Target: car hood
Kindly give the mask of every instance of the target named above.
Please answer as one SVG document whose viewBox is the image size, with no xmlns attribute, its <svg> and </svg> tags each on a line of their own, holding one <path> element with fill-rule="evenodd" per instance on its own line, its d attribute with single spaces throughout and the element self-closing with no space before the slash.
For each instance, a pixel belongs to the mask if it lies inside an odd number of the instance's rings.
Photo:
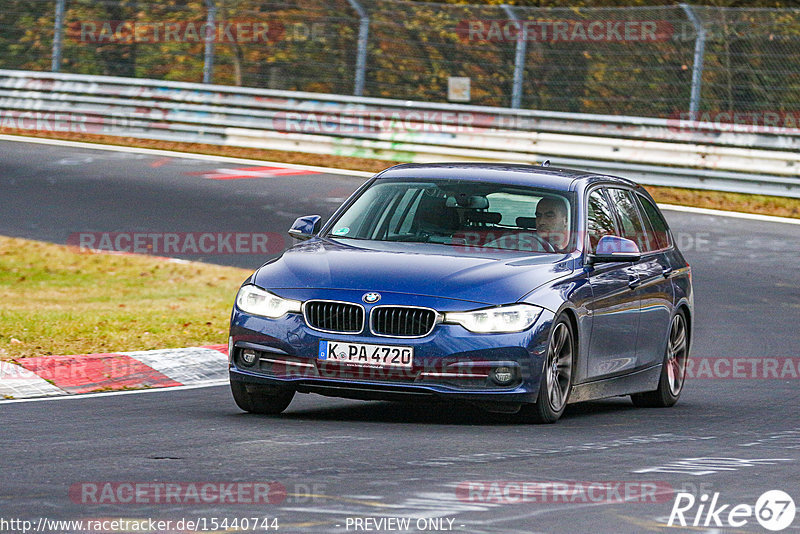
<svg viewBox="0 0 800 534">
<path fill-rule="evenodd" d="M 265 289 L 278 289 L 321 288 L 406 293 L 463 300 L 490 305 L 497 305 L 515 302 L 540 285 L 569 274 L 572 270 L 571 257 L 559 254 L 527 254 L 503 252 L 472 252 L 450 246 L 429 244 L 364 241 L 346 243 L 318 238 L 291 247 L 280 257 L 262 266 L 254 275 L 252 282 Z"/>
</svg>

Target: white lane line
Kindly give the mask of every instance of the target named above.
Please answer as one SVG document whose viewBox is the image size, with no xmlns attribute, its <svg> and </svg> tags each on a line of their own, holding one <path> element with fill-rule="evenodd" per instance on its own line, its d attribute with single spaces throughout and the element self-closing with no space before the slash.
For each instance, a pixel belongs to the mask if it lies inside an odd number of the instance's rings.
<svg viewBox="0 0 800 534">
<path fill-rule="evenodd" d="M 747 213 L 711 209 L 667 204 L 659 204 L 658 205 L 661 209 L 668 210 L 691 213 L 708 215 L 729 217 L 766 222 L 791 224 L 800 225 L 800 219 Z"/>
<path fill-rule="evenodd" d="M 365 178 L 372 177 L 375 173 L 362 171 L 276 162 L 261 160 L 191 153 L 164 150 L 89 143 L 43 138 L 38 138 L 0 134 L 0 140 L 43 144 L 79 148 L 103 150 L 200 160 L 204 161 L 237 163 L 262 166 L 267 165 L 273 165 L 286 168 L 314 171 L 327 174 L 337 174 Z M 718 210 L 666 204 L 658 204 L 663 209 L 710 215 L 721 216 L 778 223 L 800 224 L 800 219 Z"/>
<path fill-rule="evenodd" d="M 158 388 L 154 388 L 135 390 L 129 390 L 82 394 L 68 395 L 49 397 L 41 397 L 25 399 L 18 399 L 0 400 L 0 406 L 7 404 L 33 402 L 69 400 L 77 400 L 91 398 L 135 394 L 169 392 L 220 386 L 230 384 L 227 379 L 208 383 Z"/>
<path fill-rule="evenodd" d="M 372 177 L 375 173 L 371 172 L 286 163 L 263 160 L 212 155 L 143 148 L 90 143 L 43 138 L 16 136 L 1 134 L 0 140 L 31 143 L 87 149 L 102 150 L 190 159 L 214 162 L 221 162 L 260 166 L 268 165 L 292 169 L 306 170 L 329 174 L 336 174 L 359 177 Z"/>
</svg>

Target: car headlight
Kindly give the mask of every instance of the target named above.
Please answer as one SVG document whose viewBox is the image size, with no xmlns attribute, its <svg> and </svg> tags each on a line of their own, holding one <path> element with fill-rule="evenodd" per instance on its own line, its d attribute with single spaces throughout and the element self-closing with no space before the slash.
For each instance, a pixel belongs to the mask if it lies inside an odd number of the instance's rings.
<svg viewBox="0 0 800 534">
<path fill-rule="evenodd" d="M 301 310 L 301 302 L 299 301 L 283 298 L 261 289 L 253 285 L 245 285 L 239 290 L 236 300 L 236 304 L 238 308 L 247 313 L 272 318 L 278 318 L 283 316 L 288 313 L 293 312 L 299 313 Z"/>
<path fill-rule="evenodd" d="M 536 320 L 541 312 L 541 308 L 528 304 L 515 304 L 511 305 L 468 312 L 449 312 L 444 314 L 444 322 L 459 324 L 471 332 L 480 333 L 501 333 L 520 332 L 530 327 Z"/>
</svg>

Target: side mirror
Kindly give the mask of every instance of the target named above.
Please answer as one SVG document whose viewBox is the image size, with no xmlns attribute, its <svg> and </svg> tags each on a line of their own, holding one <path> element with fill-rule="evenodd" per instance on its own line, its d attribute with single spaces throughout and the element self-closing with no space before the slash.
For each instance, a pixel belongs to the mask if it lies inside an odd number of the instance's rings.
<svg viewBox="0 0 800 534">
<path fill-rule="evenodd" d="M 607 235 L 602 237 L 598 243 L 595 253 L 588 256 L 589 263 L 618 262 L 633 262 L 638 261 L 641 257 L 641 253 L 637 245 L 634 241 L 620 237 Z"/>
<path fill-rule="evenodd" d="M 321 226 L 321 217 L 317 215 L 311 215 L 298 218 L 295 221 L 288 231 L 290 236 L 299 240 L 307 240 L 314 236 L 319 230 Z"/>
</svg>

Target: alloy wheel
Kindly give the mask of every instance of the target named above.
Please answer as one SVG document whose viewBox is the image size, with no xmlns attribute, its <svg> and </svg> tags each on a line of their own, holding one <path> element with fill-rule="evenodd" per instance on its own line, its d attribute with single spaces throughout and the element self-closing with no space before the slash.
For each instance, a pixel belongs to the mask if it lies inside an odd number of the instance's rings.
<svg viewBox="0 0 800 534">
<path fill-rule="evenodd" d="M 668 382 L 671 394 L 676 397 L 681 391 L 684 383 L 688 351 L 687 346 L 686 326 L 682 314 L 677 314 L 673 319 L 671 326 L 667 349 L 666 360 Z"/>
<path fill-rule="evenodd" d="M 566 401 L 571 383 L 573 349 L 572 334 L 565 323 L 561 322 L 556 325 L 549 345 L 547 363 L 547 378 L 548 398 L 550 406 L 555 413 L 562 410 Z"/>
</svg>

